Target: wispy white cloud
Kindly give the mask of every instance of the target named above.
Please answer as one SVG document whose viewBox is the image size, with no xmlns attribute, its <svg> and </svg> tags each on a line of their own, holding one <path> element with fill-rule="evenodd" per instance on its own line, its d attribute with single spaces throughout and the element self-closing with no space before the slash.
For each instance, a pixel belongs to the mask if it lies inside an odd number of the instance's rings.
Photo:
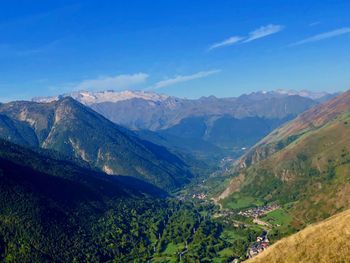
<svg viewBox="0 0 350 263">
<path fill-rule="evenodd" d="M 75 91 L 76 90 L 97 90 L 116 89 L 114 90 L 131 88 L 134 86 L 142 84 L 146 82 L 149 76 L 148 74 L 144 73 L 137 73 L 135 74 L 128 75 L 128 74 L 113 76 L 108 76 L 100 77 L 96 79 L 90 79 L 84 80 L 78 84 L 74 86 Z"/>
<path fill-rule="evenodd" d="M 214 74 L 221 72 L 221 70 L 212 70 L 208 71 L 204 71 L 200 72 L 190 75 L 180 75 L 175 77 L 160 81 L 156 83 L 151 87 L 147 89 L 151 90 L 158 89 L 184 82 L 190 81 L 207 77 Z"/>
<path fill-rule="evenodd" d="M 16 100 L 15 98 L 7 97 L 0 97 L 0 103 L 5 103 Z"/>
<path fill-rule="evenodd" d="M 42 12 L 38 13 L 34 13 L 22 16 L 16 17 L 13 19 L 8 20 L 0 23 L 0 29 L 14 27 L 26 27 L 30 25 L 34 25 L 38 23 L 43 23 L 43 20 L 54 16 L 57 15 L 61 16 L 67 14 L 69 15 L 76 11 L 80 9 L 81 5 L 82 4 L 70 4 L 72 5 L 67 5 L 57 8 Z"/>
<path fill-rule="evenodd" d="M 311 27 L 316 26 L 322 23 L 319 21 L 315 21 L 317 22 L 313 22 L 308 25 Z"/>
<path fill-rule="evenodd" d="M 230 46 L 239 42 L 245 38 L 238 36 L 234 36 L 232 37 L 231 37 L 225 40 L 214 44 L 210 46 L 209 50 L 211 50 L 222 47 L 229 46 Z"/>
<path fill-rule="evenodd" d="M 48 52 L 56 48 L 58 44 L 62 41 L 62 39 L 58 39 L 40 46 L 28 48 L 22 48 L 14 45 L 6 44 L 1 44 L 0 42 L 0 57 L 21 57 L 35 55 L 43 53 Z"/>
<path fill-rule="evenodd" d="M 239 36 L 233 36 L 223 41 L 216 43 L 215 43 L 209 47 L 209 51 L 218 48 L 229 46 L 240 43 L 246 43 L 277 33 L 283 30 L 284 26 L 280 25 L 268 24 L 270 25 L 263 26 L 249 33 L 248 36 L 243 37 Z"/>
<path fill-rule="evenodd" d="M 309 43 L 316 42 L 331 38 L 339 36 L 350 33 L 350 27 L 345 27 L 347 28 L 342 28 L 327 32 L 319 34 L 291 44 L 290 46 L 296 46 Z"/>
<path fill-rule="evenodd" d="M 246 43 L 262 38 L 266 37 L 270 35 L 275 34 L 283 30 L 284 28 L 284 26 L 280 25 L 276 25 L 270 24 L 266 26 L 263 26 L 249 33 L 249 35 L 247 39 L 242 42 Z"/>
</svg>

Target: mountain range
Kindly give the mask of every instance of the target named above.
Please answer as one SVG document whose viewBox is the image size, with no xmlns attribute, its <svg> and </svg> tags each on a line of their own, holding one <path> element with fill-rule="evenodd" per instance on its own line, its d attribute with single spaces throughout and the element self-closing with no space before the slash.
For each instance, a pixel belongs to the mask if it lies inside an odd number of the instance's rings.
<svg viewBox="0 0 350 263">
<path fill-rule="evenodd" d="M 141 130 L 145 129 L 154 131 L 163 130 L 178 124 L 183 120 L 189 117 L 198 116 L 223 116 L 228 115 L 237 119 L 250 117 L 282 118 L 290 115 L 294 115 L 306 104 L 312 100 L 321 100 L 332 95 L 328 93 L 318 92 L 278 90 L 269 92 L 261 91 L 230 98 L 218 98 L 214 96 L 206 97 L 202 97 L 198 99 L 188 99 L 175 97 L 144 91 L 123 91 L 119 92 L 110 90 L 112 91 L 92 92 L 75 92 L 52 97 L 33 98 L 34 102 L 49 102 L 56 101 L 65 97 L 71 97 L 85 105 L 89 106 L 107 118 L 114 122 L 135 130 Z M 285 98 L 294 99 L 297 97 L 305 98 L 304 100 L 298 98 L 293 105 Z M 272 102 L 276 102 L 281 105 L 274 106 Z M 267 105 L 274 107 L 268 110 Z"/>
<path fill-rule="evenodd" d="M 300 113 L 318 103 L 321 99 L 331 95 L 327 93 L 295 92 L 280 90 L 268 92 L 258 92 L 231 98 L 217 98 L 213 96 L 196 99 L 186 99 L 157 94 L 152 92 L 138 91 L 128 91 L 116 92 L 112 91 L 96 92 L 77 92 L 54 97 L 42 98 L 35 98 L 34 101 L 41 102 L 51 102 L 63 97 L 70 96 L 91 108 L 113 122 L 133 130 L 143 138 L 166 147 L 180 153 L 189 153 L 198 158 L 206 160 L 218 160 L 227 156 L 239 157 L 245 150 L 253 145 L 274 129 L 295 117 Z"/>
</svg>

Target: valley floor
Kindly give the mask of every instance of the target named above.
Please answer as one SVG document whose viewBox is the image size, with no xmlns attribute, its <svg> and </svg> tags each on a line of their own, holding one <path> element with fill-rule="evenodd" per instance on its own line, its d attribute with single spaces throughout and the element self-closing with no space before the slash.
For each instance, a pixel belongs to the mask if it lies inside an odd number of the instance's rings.
<svg viewBox="0 0 350 263">
<path fill-rule="evenodd" d="M 249 257 L 255 256 L 265 250 L 270 245 L 270 241 L 275 242 L 282 237 L 294 232 L 290 225 L 291 221 L 291 217 L 288 212 L 288 205 L 282 206 L 275 203 L 266 204 L 248 197 L 241 196 L 237 196 L 226 203 L 219 202 L 212 198 L 213 194 L 212 189 L 207 187 L 206 181 L 202 181 L 194 187 L 189 187 L 179 193 L 178 198 L 183 201 L 195 203 L 206 206 L 214 206 L 209 210 L 205 211 L 206 215 L 216 222 L 220 223 L 223 227 L 220 237 L 226 242 L 226 246 L 218 253 L 221 257 L 214 257 L 211 262 L 231 262 L 235 259 L 237 263 L 245 260 Z M 182 250 L 187 253 L 187 249 Z M 221 177 L 219 177 L 222 184 Z"/>
</svg>

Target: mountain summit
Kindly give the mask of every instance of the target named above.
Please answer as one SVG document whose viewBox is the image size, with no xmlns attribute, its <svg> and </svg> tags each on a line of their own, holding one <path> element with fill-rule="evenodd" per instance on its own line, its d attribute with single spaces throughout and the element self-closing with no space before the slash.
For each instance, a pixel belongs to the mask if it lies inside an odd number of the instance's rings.
<svg viewBox="0 0 350 263">
<path fill-rule="evenodd" d="M 274 91 L 277 92 L 275 93 L 292 96 L 293 95 L 297 95 L 303 97 L 309 98 L 315 100 L 325 100 L 323 99 L 328 98 L 333 95 L 332 94 L 327 92 L 318 91 L 314 92 L 315 91 L 302 90 L 300 91 L 294 90 L 278 89 Z"/>
</svg>

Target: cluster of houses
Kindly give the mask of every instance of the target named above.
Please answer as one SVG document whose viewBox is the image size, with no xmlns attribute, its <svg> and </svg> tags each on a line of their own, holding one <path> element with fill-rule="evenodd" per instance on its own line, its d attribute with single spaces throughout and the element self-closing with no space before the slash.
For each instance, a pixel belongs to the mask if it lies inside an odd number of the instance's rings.
<svg viewBox="0 0 350 263">
<path fill-rule="evenodd" d="M 216 217 L 230 217 L 236 215 L 236 212 L 235 212 L 231 210 L 225 209 L 223 209 L 219 211 L 213 216 Z"/>
<path fill-rule="evenodd" d="M 262 235 L 257 237 L 256 241 L 249 249 L 247 253 L 248 258 L 251 258 L 257 255 L 268 248 L 269 246 L 269 241 L 267 237 L 267 233 L 265 230 Z"/>
<path fill-rule="evenodd" d="M 198 193 L 200 194 L 193 194 L 192 197 L 194 199 L 198 199 L 202 200 L 206 199 L 207 195 L 203 193 Z"/>
<path fill-rule="evenodd" d="M 235 160 L 234 158 L 230 157 L 224 157 L 226 158 L 222 158 L 220 162 L 221 166 L 227 165 L 228 164 L 232 164 Z"/>
<path fill-rule="evenodd" d="M 271 205 L 267 205 L 259 207 L 252 208 L 242 211 L 238 212 L 238 215 L 251 218 L 257 218 L 268 213 L 277 209 L 281 207 L 280 206 L 276 204 L 269 204 Z"/>
</svg>

